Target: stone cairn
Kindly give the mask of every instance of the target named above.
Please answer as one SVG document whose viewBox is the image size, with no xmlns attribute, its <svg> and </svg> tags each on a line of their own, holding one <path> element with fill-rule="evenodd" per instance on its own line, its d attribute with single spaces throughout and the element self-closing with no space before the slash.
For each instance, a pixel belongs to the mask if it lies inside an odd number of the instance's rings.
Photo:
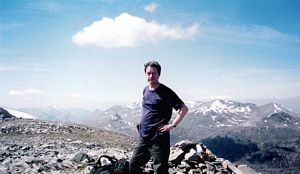
<svg viewBox="0 0 300 174">
<path fill-rule="evenodd" d="M 169 160 L 169 173 L 172 174 L 257 174 L 254 170 L 250 168 L 245 165 L 237 165 L 233 164 L 229 161 L 222 158 L 217 158 L 205 145 L 201 143 L 199 144 L 195 143 L 185 140 L 176 143 L 174 147 L 171 147 L 171 150 Z M 145 173 L 154 173 L 153 168 L 153 162 L 151 161 L 146 164 L 145 170 L 144 168 Z"/>
</svg>

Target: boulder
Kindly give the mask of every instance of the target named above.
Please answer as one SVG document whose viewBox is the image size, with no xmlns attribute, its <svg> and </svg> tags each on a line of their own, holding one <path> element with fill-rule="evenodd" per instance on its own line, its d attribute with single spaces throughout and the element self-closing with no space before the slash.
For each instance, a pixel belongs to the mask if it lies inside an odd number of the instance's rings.
<svg viewBox="0 0 300 174">
<path fill-rule="evenodd" d="M 77 163 L 81 162 L 85 160 L 90 161 L 90 159 L 88 155 L 82 152 L 79 152 L 75 154 L 74 157 L 70 160 Z"/>
</svg>

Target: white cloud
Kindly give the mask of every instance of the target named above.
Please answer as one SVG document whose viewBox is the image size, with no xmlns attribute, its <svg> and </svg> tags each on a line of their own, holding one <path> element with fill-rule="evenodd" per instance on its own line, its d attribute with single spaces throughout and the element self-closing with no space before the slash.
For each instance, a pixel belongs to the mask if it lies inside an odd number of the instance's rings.
<svg viewBox="0 0 300 174">
<path fill-rule="evenodd" d="M 156 21 L 148 22 L 142 18 L 130 15 L 131 14 L 123 13 L 113 19 L 111 18 L 103 17 L 101 20 L 93 22 L 91 25 L 76 33 L 73 37 L 73 42 L 79 45 L 89 45 L 87 44 L 95 45 L 98 47 L 108 48 L 127 47 L 135 47 L 144 44 L 151 43 L 155 43 L 160 40 L 165 39 L 174 39 L 178 40 L 185 39 L 185 40 L 194 39 L 198 32 L 198 26 L 199 25 L 195 24 L 190 27 L 186 28 L 176 27 L 170 27 L 166 25 L 162 25 L 155 22 Z"/>
<path fill-rule="evenodd" d="M 9 95 L 14 96 L 28 96 L 42 94 L 42 91 L 38 89 L 26 89 L 24 90 L 11 90 L 9 91 Z"/>
<path fill-rule="evenodd" d="M 145 6 L 144 10 L 148 12 L 153 13 L 156 11 L 157 7 L 158 6 L 154 3 L 150 3 L 152 4 L 147 4 L 149 5 Z"/>
</svg>

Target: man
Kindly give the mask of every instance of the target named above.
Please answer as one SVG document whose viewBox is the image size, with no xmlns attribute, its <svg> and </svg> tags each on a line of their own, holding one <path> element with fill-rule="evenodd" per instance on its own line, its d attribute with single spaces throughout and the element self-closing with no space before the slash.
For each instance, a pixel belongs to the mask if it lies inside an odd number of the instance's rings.
<svg viewBox="0 0 300 174">
<path fill-rule="evenodd" d="M 144 70 L 147 81 L 149 85 L 145 87 L 143 92 L 142 115 L 141 121 L 138 127 L 139 131 L 140 137 L 138 144 L 135 148 L 132 157 L 130 161 L 130 174 L 141 174 L 142 172 L 141 167 L 145 165 L 150 159 L 152 157 L 154 164 L 154 170 L 155 174 L 168 174 L 168 161 L 170 150 L 170 130 L 174 129 L 179 123 L 187 113 L 188 109 L 181 99 L 171 89 L 164 85 L 159 82 L 159 79 L 161 71 L 161 67 L 158 62 L 154 61 L 150 61 L 144 65 Z M 174 120 L 170 123 L 173 108 L 178 112 Z"/>
</svg>

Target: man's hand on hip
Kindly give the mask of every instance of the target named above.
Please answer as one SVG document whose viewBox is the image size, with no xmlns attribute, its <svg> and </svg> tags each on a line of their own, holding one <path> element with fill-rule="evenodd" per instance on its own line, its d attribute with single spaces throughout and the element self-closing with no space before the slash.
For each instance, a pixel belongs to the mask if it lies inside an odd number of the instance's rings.
<svg viewBox="0 0 300 174">
<path fill-rule="evenodd" d="M 172 124 L 165 124 L 167 125 L 162 125 L 159 127 L 159 131 L 164 132 L 169 131 L 174 128 L 174 125 Z"/>
</svg>

